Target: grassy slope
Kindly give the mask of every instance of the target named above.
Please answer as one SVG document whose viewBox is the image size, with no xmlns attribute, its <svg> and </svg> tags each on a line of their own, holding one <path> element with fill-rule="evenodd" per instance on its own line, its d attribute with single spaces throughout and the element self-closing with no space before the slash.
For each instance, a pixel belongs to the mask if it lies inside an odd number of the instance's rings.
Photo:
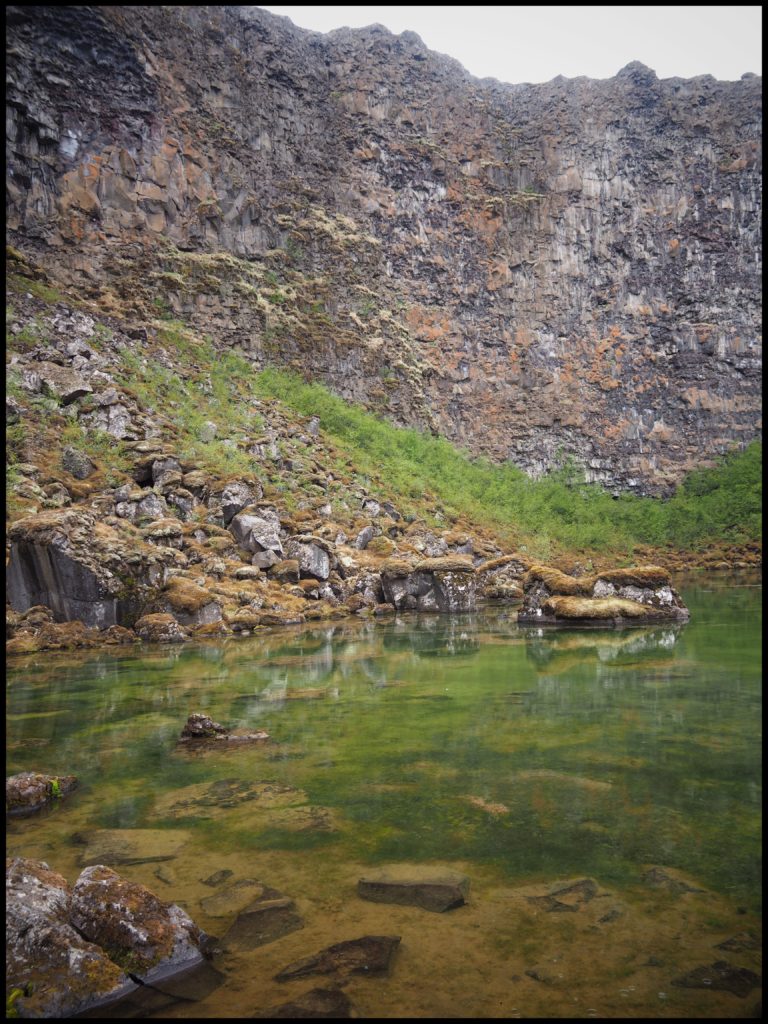
<svg viewBox="0 0 768 1024">
<path fill-rule="evenodd" d="M 309 384 L 279 370 L 267 369 L 256 378 L 259 393 L 276 397 L 304 415 L 319 415 L 323 428 L 345 447 L 355 464 L 384 478 L 394 493 L 413 500 L 430 491 L 445 504 L 446 510 L 501 530 L 519 543 L 526 543 L 540 557 L 548 556 L 550 547 L 583 552 L 626 551 L 629 555 L 636 545 L 698 550 L 719 544 L 738 546 L 758 542 L 761 537 L 761 444 L 756 441 L 745 450 L 722 459 L 717 467 L 692 474 L 669 501 L 625 495 L 615 499 L 599 486 L 585 483 L 577 466 L 570 465 L 536 482 L 511 465 L 496 465 L 482 459 L 473 459 L 443 439 L 395 427 L 342 400 L 318 384 Z"/>
<path fill-rule="evenodd" d="M 238 352 L 217 352 L 210 340 L 202 340 L 178 321 L 164 322 L 158 332 L 158 342 L 173 355 L 173 370 L 125 348 L 119 355 L 118 379 L 144 409 L 171 411 L 180 454 L 226 473 L 253 472 L 253 461 L 246 453 L 220 439 L 206 444 L 198 441 L 200 425 L 207 419 L 227 424 L 230 436 L 259 429 L 255 400 L 271 397 L 299 415 L 319 415 L 323 432 L 338 452 L 337 472 L 343 464 L 359 481 L 372 483 L 378 496 L 391 498 L 406 512 L 424 516 L 426 504 L 440 503 L 450 519 L 461 519 L 492 530 L 510 547 L 525 547 L 532 556 L 543 561 L 567 554 L 600 555 L 631 560 L 639 547 L 707 551 L 726 560 L 740 547 L 758 548 L 761 536 L 761 445 L 755 442 L 744 451 L 723 459 L 718 467 L 693 474 L 669 501 L 625 495 L 616 499 L 597 485 L 585 484 L 579 468 L 570 464 L 542 480 L 533 481 L 515 467 L 472 458 L 443 439 L 395 427 L 317 385 L 271 367 L 258 375 Z M 55 445 L 73 444 L 112 462 L 116 484 L 121 474 L 120 449 L 107 435 L 84 431 L 76 422 L 63 420 L 38 396 L 31 403 L 39 423 L 28 422 L 10 427 L 7 462 L 21 461 L 14 453 L 29 431 L 48 436 Z M 19 335 L 8 339 L 12 349 L 22 350 L 40 340 L 32 323 Z M 103 326 L 91 343 L 109 349 L 111 332 Z M 7 390 L 22 395 L 11 374 Z M 55 293 L 37 296 L 49 303 L 61 298 Z M 281 491 L 281 480 L 272 480 Z"/>
</svg>

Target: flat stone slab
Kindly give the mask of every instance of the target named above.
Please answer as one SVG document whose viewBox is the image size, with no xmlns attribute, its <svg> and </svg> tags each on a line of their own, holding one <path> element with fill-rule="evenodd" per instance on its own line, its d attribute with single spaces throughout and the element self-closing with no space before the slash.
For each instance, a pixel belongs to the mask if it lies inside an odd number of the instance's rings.
<svg viewBox="0 0 768 1024">
<path fill-rule="evenodd" d="M 313 974 L 334 974 L 344 976 L 355 974 L 382 974 L 388 971 L 391 959 L 400 941 L 400 936 L 364 936 L 358 939 L 341 942 L 328 947 L 316 954 L 294 962 L 274 976 L 277 981 L 287 981 Z"/>
<path fill-rule="evenodd" d="M 468 900 L 470 878 L 455 871 L 420 865 L 390 865 L 367 875 L 359 880 L 357 886 L 358 896 L 369 901 L 417 906 L 433 912 L 441 912 L 461 906 Z"/>
<path fill-rule="evenodd" d="M 74 841 L 84 844 L 85 848 L 80 856 L 80 864 L 84 866 L 95 864 L 135 864 L 169 860 L 174 858 L 191 837 L 191 833 L 185 830 L 147 829 L 105 829 L 80 833 L 73 837 Z"/>
</svg>

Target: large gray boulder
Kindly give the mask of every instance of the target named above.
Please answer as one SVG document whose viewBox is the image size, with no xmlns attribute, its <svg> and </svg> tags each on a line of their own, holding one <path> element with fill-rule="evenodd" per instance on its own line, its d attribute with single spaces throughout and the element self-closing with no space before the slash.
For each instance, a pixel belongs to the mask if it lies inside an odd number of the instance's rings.
<svg viewBox="0 0 768 1024">
<path fill-rule="evenodd" d="M 330 547 L 326 542 L 319 538 L 307 535 L 292 537 L 286 542 L 285 551 L 287 558 L 297 560 L 299 564 L 299 571 L 302 578 L 310 577 L 321 580 L 328 579 L 331 569 Z"/>
<path fill-rule="evenodd" d="M 14 858 L 6 864 L 6 985 L 9 992 L 19 988 L 26 993 L 15 1001 L 14 1009 L 20 1017 L 45 1018 L 68 1017 L 124 996 L 138 988 L 122 968 L 109 957 L 103 948 L 81 935 L 69 921 L 71 890 L 65 878 L 51 870 L 46 862 Z M 33 977 L 34 987 L 27 995 L 26 984 Z"/>
<path fill-rule="evenodd" d="M 239 545 L 247 551 L 255 553 L 263 551 L 272 551 L 282 559 L 284 555 L 282 543 L 279 535 L 280 527 L 280 521 L 276 513 L 270 509 L 259 509 L 254 511 L 247 510 L 235 515 L 232 519 L 228 527 Z"/>
<path fill-rule="evenodd" d="M 399 610 L 415 610 L 429 612 L 463 612 L 476 610 L 477 577 L 470 558 L 466 556 L 448 556 L 443 558 L 425 559 L 413 566 L 403 560 L 391 559 L 381 566 L 381 583 L 385 601 L 392 604 Z"/>
</svg>

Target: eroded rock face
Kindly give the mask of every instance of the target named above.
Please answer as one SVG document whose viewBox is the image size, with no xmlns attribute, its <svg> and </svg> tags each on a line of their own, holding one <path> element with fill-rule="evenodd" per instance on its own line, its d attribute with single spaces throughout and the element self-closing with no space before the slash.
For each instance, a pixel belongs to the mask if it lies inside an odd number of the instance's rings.
<svg viewBox="0 0 768 1024">
<path fill-rule="evenodd" d="M 246 349 L 257 361 L 300 362 L 307 374 L 405 424 L 432 429 L 473 450 L 541 474 L 565 453 L 582 462 L 591 478 L 621 489 L 665 491 L 690 465 L 760 434 L 760 281 L 761 80 L 660 79 L 636 62 L 609 80 L 562 79 L 534 86 L 474 80 L 452 59 L 430 52 L 413 32 L 394 36 L 378 25 L 319 37 L 255 7 L 15 7 L 8 20 L 8 227 L 15 247 L 44 252 L 46 272 L 68 284 L 99 283 L 130 302 L 153 288 L 199 331 Z M 325 278 L 323 302 L 334 322 L 312 311 L 300 284 L 269 311 L 278 324 L 302 322 L 273 342 L 265 321 L 266 291 L 235 289 L 251 262 L 297 238 L 313 240 L 311 262 L 294 251 L 292 272 Z M 202 265 L 197 258 L 213 252 L 243 263 Z M 110 420 L 104 427 L 119 436 L 131 427 Z M 355 286 L 367 288 L 366 307 L 356 298 Z M 297 181 L 311 200 L 294 198 Z"/>
<path fill-rule="evenodd" d="M 533 565 L 523 579 L 523 604 L 518 616 L 519 624 L 558 625 L 640 624 L 646 622 L 686 622 L 691 615 L 676 590 L 672 587 L 669 571 L 657 566 L 648 566 L 611 570 L 579 577 L 570 576 L 550 567 Z"/>
<path fill-rule="evenodd" d="M 79 507 L 38 513 L 15 522 L 9 532 L 11 547 L 6 581 L 8 601 L 15 610 L 24 611 L 35 605 L 44 605 L 51 609 L 57 621 L 79 620 L 87 626 L 132 625 L 143 600 L 148 599 L 163 582 L 169 562 L 168 550 L 146 545 L 135 539 L 129 541 L 110 527 Z"/>
</svg>

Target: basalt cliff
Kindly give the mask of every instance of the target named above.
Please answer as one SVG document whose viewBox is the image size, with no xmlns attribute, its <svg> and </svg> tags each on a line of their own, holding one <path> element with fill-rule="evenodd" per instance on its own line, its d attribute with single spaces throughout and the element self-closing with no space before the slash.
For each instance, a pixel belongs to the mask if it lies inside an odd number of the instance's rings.
<svg viewBox="0 0 768 1024">
<path fill-rule="evenodd" d="M 739 81 L 665 79 L 637 62 L 602 82 L 581 78 L 525 86 L 474 79 L 452 58 L 430 52 L 412 32 L 396 36 L 379 26 L 319 35 L 253 7 L 16 6 L 7 8 L 7 224 L 15 267 L 139 328 L 166 314 L 261 365 L 289 366 L 395 422 L 437 432 L 473 452 L 541 474 L 571 456 L 595 479 L 614 489 L 665 495 L 689 469 L 760 436 L 761 80 L 749 74 Z"/>
</svg>

